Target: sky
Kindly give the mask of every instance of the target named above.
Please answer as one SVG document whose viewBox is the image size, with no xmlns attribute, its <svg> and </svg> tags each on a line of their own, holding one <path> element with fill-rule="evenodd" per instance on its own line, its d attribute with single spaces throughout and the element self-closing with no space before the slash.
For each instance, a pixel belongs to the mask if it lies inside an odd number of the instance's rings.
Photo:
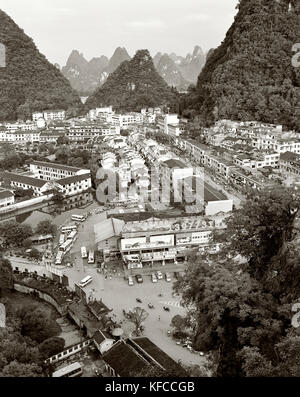
<svg viewBox="0 0 300 397">
<path fill-rule="evenodd" d="M 118 46 L 125 47 L 131 57 L 139 49 L 148 49 L 153 57 L 158 52 L 176 53 L 183 56 L 192 51 L 195 45 L 199 45 L 206 51 L 219 45 L 225 37 L 227 31 L 231 25 L 237 12 L 236 8 L 237 0 L 0 0 L 0 8 L 10 16 L 34 41 L 40 51 L 47 57 L 50 62 L 64 66 L 68 57 L 72 50 L 76 49 L 84 55 L 87 60 L 104 55 L 111 57 L 114 51 Z"/>
</svg>

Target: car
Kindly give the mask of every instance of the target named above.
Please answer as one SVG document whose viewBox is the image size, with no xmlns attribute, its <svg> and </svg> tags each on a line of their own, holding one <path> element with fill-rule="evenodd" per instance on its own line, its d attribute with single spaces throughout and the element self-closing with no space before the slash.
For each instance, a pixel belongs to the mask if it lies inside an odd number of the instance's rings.
<svg viewBox="0 0 300 397">
<path fill-rule="evenodd" d="M 165 276 L 165 278 L 167 282 L 171 282 L 172 278 L 171 280 L 171 277 L 169 273 L 166 273 Z"/>
<path fill-rule="evenodd" d="M 129 286 L 133 286 L 134 285 L 133 278 L 132 276 L 128 276 L 128 284 Z"/>
<path fill-rule="evenodd" d="M 148 307 L 151 309 L 154 309 L 154 305 L 150 303 L 148 303 Z"/>
<path fill-rule="evenodd" d="M 179 274 L 180 273 L 176 272 L 175 271 L 174 276 L 178 281 L 179 277 Z"/>
<path fill-rule="evenodd" d="M 170 310 L 170 308 L 166 306 L 163 307 L 164 310 L 169 312 Z"/>
<path fill-rule="evenodd" d="M 161 271 L 157 271 L 156 274 L 157 279 L 159 280 L 163 279 L 163 275 Z"/>
<path fill-rule="evenodd" d="M 136 278 L 137 283 L 143 283 L 143 280 L 142 275 L 138 274 L 137 273 Z"/>
<path fill-rule="evenodd" d="M 153 283 L 157 283 L 157 281 L 158 281 L 156 276 L 153 272 L 151 275 L 151 278 Z"/>
</svg>

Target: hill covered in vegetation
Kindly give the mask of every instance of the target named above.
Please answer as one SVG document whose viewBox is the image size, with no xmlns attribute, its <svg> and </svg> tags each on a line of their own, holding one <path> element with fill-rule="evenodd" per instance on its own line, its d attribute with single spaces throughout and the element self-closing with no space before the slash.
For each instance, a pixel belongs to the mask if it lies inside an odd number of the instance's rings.
<svg viewBox="0 0 300 397">
<path fill-rule="evenodd" d="M 197 86 L 190 94 L 186 113 L 198 117 L 208 125 L 218 119 L 251 120 L 282 124 L 290 128 L 300 130 L 300 68 L 295 68 L 291 61 L 294 54 L 292 50 L 293 45 L 299 41 L 300 21 L 299 17 L 300 5 L 299 0 L 240 0 L 238 6 L 238 12 L 233 23 L 221 45 L 211 53 L 198 79 Z"/>
<path fill-rule="evenodd" d="M 69 82 L 54 65 L 47 61 L 44 55 L 39 52 L 32 39 L 25 34 L 6 13 L 0 10 L 0 43 L 5 47 L 5 67 L 0 67 L 0 121 L 12 121 L 18 118 L 23 119 L 30 119 L 32 111 L 39 111 L 49 109 L 59 109 L 70 110 L 71 114 L 77 111 L 81 106 L 80 98 L 77 94 L 71 87 Z"/>
<path fill-rule="evenodd" d="M 178 94 L 176 90 L 170 88 L 164 80 L 155 69 L 153 62 L 148 50 L 139 50 L 133 58 L 129 61 L 124 61 L 108 78 L 104 85 L 97 90 L 94 94 L 89 97 L 86 103 L 86 110 L 101 106 L 112 105 L 118 111 L 139 111 L 145 107 L 153 107 L 166 105 L 173 109 L 176 104 Z"/>
</svg>

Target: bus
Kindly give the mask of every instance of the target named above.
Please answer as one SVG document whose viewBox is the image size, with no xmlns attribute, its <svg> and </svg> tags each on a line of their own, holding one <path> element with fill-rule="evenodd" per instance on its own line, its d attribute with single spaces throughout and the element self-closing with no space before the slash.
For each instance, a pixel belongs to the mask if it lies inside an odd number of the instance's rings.
<svg viewBox="0 0 300 397">
<path fill-rule="evenodd" d="M 95 261 L 94 256 L 94 251 L 92 250 L 89 251 L 88 260 L 88 264 L 94 264 Z"/>
<path fill-rule="evenodd" d="M 81 253 L 82 259 L 88 258 L 86 247 L 81 247 Z"/>
<path fill-rule="evenodd" d="M 91 281 L 92 283 L 92 277 L 90 276 L 86 276 L 85 278 L 80 281 L 79 286 L 83 288 L 84 287 L 90 283 Z"/>
<path fill-rule="evenodd" d="M 59 247 L 59 250 L 65 253 L 69 251 L 71 249 L 73 242 L 72 240 L 66 240 L 66 242 Z"/>
<path fill-rule="evenodd" d="M 63 255 L 64 257 L 64 252 L 62 251 L 58 251 L 55 262 L 56 265 L 60 265 L 62 263 Z"/>
<path fill-rule="evenodd" d="M 86 217 L 82 215 L 72 215 L 71 217 L 72 221 L 83 222 L 85 221 Z"/>
<path fill-rule="evenodd" d="M 61 234 L 59 240 L 59 245 L 60 245 L 64 244 L 65 240 L 65 235 L 63 234 Z"/>
<path fill-rule="evenodd" d="M 66 226 L 61 228 L 61 233 L 68 233 L 73 231 L 77 231 L 77 226 L 75 225 L 70 226 L 72 225 L 68 226 Z"/>
<path fill-rule="evenodd" d="M 73 242 L 76 240 L 77 236 L 77 231 L 75 230 L 73 231 L 69 234 L 67 236 L 67 241 L 69 240 Z"/>
<path fill-rule="evenodd" d="M 73 377 L 80 376 L 82 373 L 82 367 L 80 363 L 79 362 L 75 362 L 54 372 L 53 371 L 52 377 Z"/>
</svg>

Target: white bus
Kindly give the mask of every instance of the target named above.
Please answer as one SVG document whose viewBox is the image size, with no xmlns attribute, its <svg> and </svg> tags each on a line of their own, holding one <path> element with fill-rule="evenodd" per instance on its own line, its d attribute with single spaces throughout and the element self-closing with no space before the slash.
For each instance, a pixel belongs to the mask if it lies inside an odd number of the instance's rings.
<svg viewBox="0 0 300 397">
<path fill-rule="evenodd" d="M 73 242 L 72 240 L 66 240 L 66 242 L 59 247 L 59 250 L 65 253 L 69 251 L 71 249 Z"/>
<path fill-rule="evenodd" d="M 94 264 L 95 261 L 94 256 L 94 251 L 92 250 L 89 251 L 88 260 L 88 264 Z"/>
<path fill-rule="evenodd" d="M 85 221 L 86 217 L 82 215 L 72 215 L 71 217 L 72 221 L 83 222 Z"/>
<path fill-rule="evenodd" d="M 87 252 L 86 247 L 81 247 L 81 253 L 82 259 L 88 258 L 88 256 Z"/>
<path fill-rule="evenodd" d="M 64 244 L 65 240 L 65 235 L 63 234 L 61 234 L 59 240 L 59 245 L 60 245 Z"/>
<path fill-rule="evenodd" d="M 92 283 L 92 277 L 90 276 L 86 276 L 85 278 L 80 281 L 79 286 L 83 288 L 84 287 L 90 283 L 91 281 Z"/>
<path fill-rule="evenodd" d="M 60 265 L 62 263 L 63 255 L 64 257 L 64 252 L 62 251 L 58 251 L 55 262 L 56 265 Z"/>
<path fill-rule="evenodd" d="M 69 240 L 73 242 L 76 240 L 77 236 L 77 231 L 75 230 L 73 231 L 69 234 L 67 236 L 67 241 Z"/>
<path fill-rule="evenodd" d="M 75 225 L 70 226 L 72 225 L 68 226 L 66 226 L 61 228 L 61 233 L 68 233 L 73 231 L 77 231 L 77 226 Z"/>
<path fill-rule="evenodd" d="M 73 377 L 80 376 L 82 373 L 82 367 L 80 363 L 79 362 L 75 362 L 54 372 L 52 375 L 52 377 Z"/>
</svg>

